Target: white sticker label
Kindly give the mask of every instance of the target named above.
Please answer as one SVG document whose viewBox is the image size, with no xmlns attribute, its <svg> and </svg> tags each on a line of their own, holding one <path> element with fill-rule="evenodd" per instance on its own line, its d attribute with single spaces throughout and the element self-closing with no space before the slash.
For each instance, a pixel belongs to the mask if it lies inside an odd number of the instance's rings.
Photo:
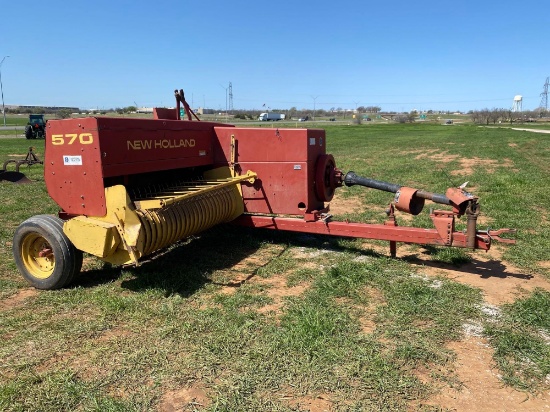
<svg viewBox="0 0 550 412">
<path fill-rule="evenodd" d="M 310 145 L 314 146 L 315 144 L 315 138 L 310 138 Z"/>
<path fill-rule="evenodd" d="M 200 150 L 199 152 L 199 156 L 206 156 L 206 151 L 204 150 Z"/>
<path fill-rule="evenodd" d="M 301 165 L 294 165 L 294 170 L 301 170 Z"/>
<path fill-rule="evenodd" d="M 64 155 L 63 157 L 64 165 L 77 165 L 81 166 L 82 164 L 82 156 L 78 155 L 77 156 L 71 155 Z"/>
</svg>

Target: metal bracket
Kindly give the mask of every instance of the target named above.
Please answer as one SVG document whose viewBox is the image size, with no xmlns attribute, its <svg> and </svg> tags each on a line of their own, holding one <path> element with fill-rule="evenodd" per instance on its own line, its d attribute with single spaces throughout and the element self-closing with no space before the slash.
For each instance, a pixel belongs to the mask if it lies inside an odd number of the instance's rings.
<svg viewBox="0 0 550 412">
<path fill-rule="evenodd" d="M 121 218 L 119 210 L 113 211 L 113 215 L 116 219 L 118 223 L 116 225 L 117 230 L 119 234 L 120 238 L 132 261 L 132 262 L 136 267 L 139 266 L 138 258 L 135 247 L 129 245 L 125 237 L 127 235 L 124 229 L 125 221 Z"/>
<path fill-rule="evenodd" d="M 327 225 L 328 225 L 329 220 L 331 219 L 333 215 L 329 213 L 321 213 L 320 217 L 320 221 L 324 222 L 326 226 Z"/>
<path fill-rule="evenodd" d="M 233 134 L 231 135 L 230 148 L 230 166 L 232 177 L 236 177 L 235 168 L 236 150 L 236 146 L 235 135 Z"/>
<path fill-rule="evenodd" d="M 485 232 L 479 232 L 485 234 L 488 236 L 490 240 L 495 240 L 500 242 L 502 243 L 513 244 L 517 243 L 515 239 L 502 238 L 498 235 L 505 233 L 517 234 L 517 229 L 512 229 L 506 228 L 495 230 L 491 230 L 489 226 Z"/>
<path fill-rule="evenodd" d="M 442 240 L 444 241 L 444 244 L 448 246 L 452 244 L 453 239 L 454 225 L 455 214 L 452 212 L 439 210 L 435 210 L 430 216 L 435 227 Z"/>
</svg>

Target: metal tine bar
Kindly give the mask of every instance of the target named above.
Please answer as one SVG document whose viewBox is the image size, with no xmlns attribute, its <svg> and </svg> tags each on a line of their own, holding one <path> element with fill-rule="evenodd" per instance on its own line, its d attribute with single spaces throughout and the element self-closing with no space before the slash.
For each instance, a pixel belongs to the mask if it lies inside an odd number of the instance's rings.
<svg viewBox="0 0 550 412">
<path fill-rule="evenodd" d="M 168 198 L 174 196 L 172 195 L 184 194 L 188 192 L 193 192 L 207 188 L 214 187 L 222 183 L 228 182 L 232 180 L 230 177 L 226 179 L 220 179 L 213 181 L 204 181 L 204 180 L 192 182 L 188 182 L 176 184 L 160 184 L 155 187 L 149 186 L 145 188 L 138 188 L 133 191 L 133 197 L 137 200 L 143 200 L 149 198 Z"/>
<path fill-rule="evenodd" d="M 209 192 L 216 189 L 219 185 L 221 189 L 229 184 L 236 184 L 241 181 L 248 179 L 252 176 L 255 177 L 255 174 L 251 175 L 241 176 L 237 178 L 232 177 L 210 180 L 199 179 L 192 181 L 175 182 L 153 185 L 143 188 L 134 188 L 131 190 L 133 201 L 159 200 L 162 204 L 167 205 L 189 196 L 191 197 L 200 192 Z"/>
<path fill-rule="evenodd" d="M 197 186 L 180 187 L 168 190 L 158 192 L 153 194 L 155 196 L 160 196 L 169 195 L 173 193 L 184 193 L 189 191 L 193 191 L 200 190 L 206 188 L 215 187 L 219 185 L 200 185 L 198 186 Z"/>
<path fill-rule="evenodd" d="M 150 193 L 144 196 L 139 196 L 134 199 L 136 200 L 154 199 L 169 198 L 187 193 L 191 193 L 203 190 L 205 188 L 214 187 L 217 185 L 205 185 L 201 186 L 190 187 L 185 190 L 175 190 Z"/>
<path fill-rule="evenodd" d="M 152 185 L 144 187 L 132 188 L 131 191 L 132 197 L 137 200 L 138 199 L 144 199 L 153 196 L 161 195 L 165 193 L 167 194 L 173 192 L 173 190 L 178 188 L 185 184 L 187 185 L 191 185 L 190 181 L 184 183 L 180 182 L 178 183 L 169 183 Z"/>
</svg>

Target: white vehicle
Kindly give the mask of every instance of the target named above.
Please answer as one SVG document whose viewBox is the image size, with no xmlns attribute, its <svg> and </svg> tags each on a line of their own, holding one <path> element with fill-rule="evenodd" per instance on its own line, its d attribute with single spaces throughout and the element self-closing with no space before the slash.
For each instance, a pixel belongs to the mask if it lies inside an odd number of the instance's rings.
<svg viewBox="0 0 550 412">
<path fill-rule="evenodd" d="M 285 114 L 281 114 L 272 112 L 267 112 L 269 113 L 261 113 L 258 118 L 259 121 L 275 121 L 284 120 L 285 118 Z"/>
</svg>

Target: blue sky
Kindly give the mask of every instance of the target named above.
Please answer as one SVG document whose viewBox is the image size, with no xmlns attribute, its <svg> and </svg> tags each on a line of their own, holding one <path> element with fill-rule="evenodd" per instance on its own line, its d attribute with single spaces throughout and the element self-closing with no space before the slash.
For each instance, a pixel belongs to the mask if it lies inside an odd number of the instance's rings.
<svg viewBox="0 0 550 412">
<path fill-rule="evenodd" d="M 135 105 L 151 107 L 173 105 L 173 89 L 183 88 L 192 107 L 226 108 L 226 87 L 232 82 L 234 108 L 261 109 L 263 104 L 272 108 L 338 108 L 376 105 L 385 110 L 464 110 L 512 106 L 514 95 L 523 95 L 523 109 L 534 109 L 539 106 L 545 80 L 550 74 L 550 2 L 545 0 L 501 1 L 494 0 L 357 2 L 311 1 L 167 1 L 3 1 L 0 6 L 0 59 L 9 54 L 1 68 L 5 104 L 111 108 Z"/>
</svg>

